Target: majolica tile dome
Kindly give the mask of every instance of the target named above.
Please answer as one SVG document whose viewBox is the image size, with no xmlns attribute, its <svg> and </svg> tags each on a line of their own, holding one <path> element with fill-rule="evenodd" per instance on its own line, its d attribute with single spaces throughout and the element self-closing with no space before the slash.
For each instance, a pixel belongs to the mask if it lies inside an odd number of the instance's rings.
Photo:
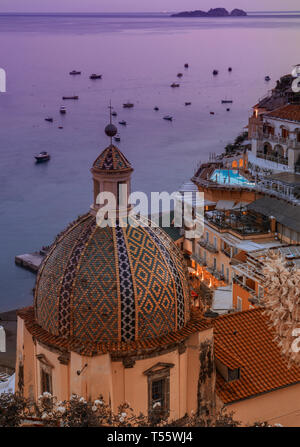
<svg viewBox="0 0 300 447">
<path fill-rule="evenodd" d="M 88 342 L 129 342 L 145 339 L 152 339 L 181 329 L 189 321 L 189 291 L 185 263 L 178 249 L 166 233 L 159 228 L 139 225 L 135 217 L 131 216 L 126 227 L 98 227 L 94 213 L 89 213 L 76 220 L 56 239 L 40 269 L 35 290 L 35 319 L 40 326 L 51 334 Z M 122 160 L 125 164 L 130 177 L 132 169 L 123 155 L 116 147 L 110 146 L 99 156 L 94 177 L 94 184 L 103 174 L 107 180 L 107 173 L 124 168 Z"/>
</svg>

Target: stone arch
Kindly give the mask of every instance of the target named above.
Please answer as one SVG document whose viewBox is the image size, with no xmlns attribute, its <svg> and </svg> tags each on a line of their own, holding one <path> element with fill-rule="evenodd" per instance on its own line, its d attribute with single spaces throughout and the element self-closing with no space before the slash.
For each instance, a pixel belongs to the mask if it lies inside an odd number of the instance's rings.
<svg viewBox="0 0 300 447">
<path fill-rule="evenodd" d="M 263 151 L 264 155 L 269 155 L 271 154 L 273 150 L 272 145 L 268 142 L 267 141 L 263 143 Z"/>
<path fill-rule="evenodd" d="M 275 157 L 285 157 L 285 153 L 284 149 L 280 144 L 276 144 L 274 147 L 274 148 L 273 152 Z"/>
</svg>

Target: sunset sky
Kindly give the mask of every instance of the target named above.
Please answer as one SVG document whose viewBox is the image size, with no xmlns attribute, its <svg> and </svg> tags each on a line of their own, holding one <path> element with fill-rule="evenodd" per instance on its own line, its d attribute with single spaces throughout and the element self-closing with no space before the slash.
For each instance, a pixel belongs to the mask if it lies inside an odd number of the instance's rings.
<svg viewBox="0 0 300 447">
<path fill-rule="evenodd" d="M 299 0 L 219 0 L 215 3 L 210 0 L 0 0 L 0 12 L 145 12 L 155 12 L 166 11 L 202 9 L 206 10 L 212 7 L 225 7 L 228 9 L 239 8 L 251 11 L 266 10 L 277 10 L 281 11 L 296 10 L 300 10 Z"/>
</svg>

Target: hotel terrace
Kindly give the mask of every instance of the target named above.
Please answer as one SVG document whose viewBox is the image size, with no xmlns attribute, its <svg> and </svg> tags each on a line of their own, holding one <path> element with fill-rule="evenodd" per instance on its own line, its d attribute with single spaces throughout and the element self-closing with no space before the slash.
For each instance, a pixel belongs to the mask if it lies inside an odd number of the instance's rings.
<svg viewBox="0 0 300 447">
<path fill-rule="evenodd" d="M 241 146 L 231 153 L 215 157 L 209 162 L 200 165 L 192 179 L 199 191 L 204 193 L 204 231 L 201 239 L 194 241 L 189 250 L 184 242 L 185 250 L 190 257 L 190 266 L 194 269 L 193 275 L 200 280 L 199 292 L 205 286 L 213 291 L 212 311 L 217 309 L 213 299 L 218 296 L 223 296 L 223 309 L 220 313 L 236 310 L 246 310 L 258 304 L 263 292 L 259 269 L 251 277 L 248 263 L 253 253 L 267 253 L 269 249 L 281 249 L 284 256 L 292 249 L 285 246 L 294 246 L 295 259 L 299 250 L 297 246 L 300 242 L 300 175 L 297 163 L 300 156 L 300 104 L 288 104 L 293 99 L 289 88 L 285 97 L 274 92 L 254 107 L 254 114 L 249 121 L 249 144 Z M 277 154 L 274 160 L 274 150 Z"/>
</svg>

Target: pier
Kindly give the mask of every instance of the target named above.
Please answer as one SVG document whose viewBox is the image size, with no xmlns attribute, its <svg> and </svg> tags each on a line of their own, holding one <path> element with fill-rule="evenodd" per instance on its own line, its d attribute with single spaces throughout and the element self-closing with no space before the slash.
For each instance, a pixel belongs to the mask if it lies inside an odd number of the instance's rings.
<svg viewBox="0 0 300 447">
<path fill-rule="evenodd" d="M 25 254 L 19 255 L 15 257 L 15 263 L 19 266 L 31 271 L 32 272 L 36 273 L 45 257 L 45 254 L 41 254 L 40 252 L 34 252 L 36 253 L 29 254 Z"/>
</svg>

